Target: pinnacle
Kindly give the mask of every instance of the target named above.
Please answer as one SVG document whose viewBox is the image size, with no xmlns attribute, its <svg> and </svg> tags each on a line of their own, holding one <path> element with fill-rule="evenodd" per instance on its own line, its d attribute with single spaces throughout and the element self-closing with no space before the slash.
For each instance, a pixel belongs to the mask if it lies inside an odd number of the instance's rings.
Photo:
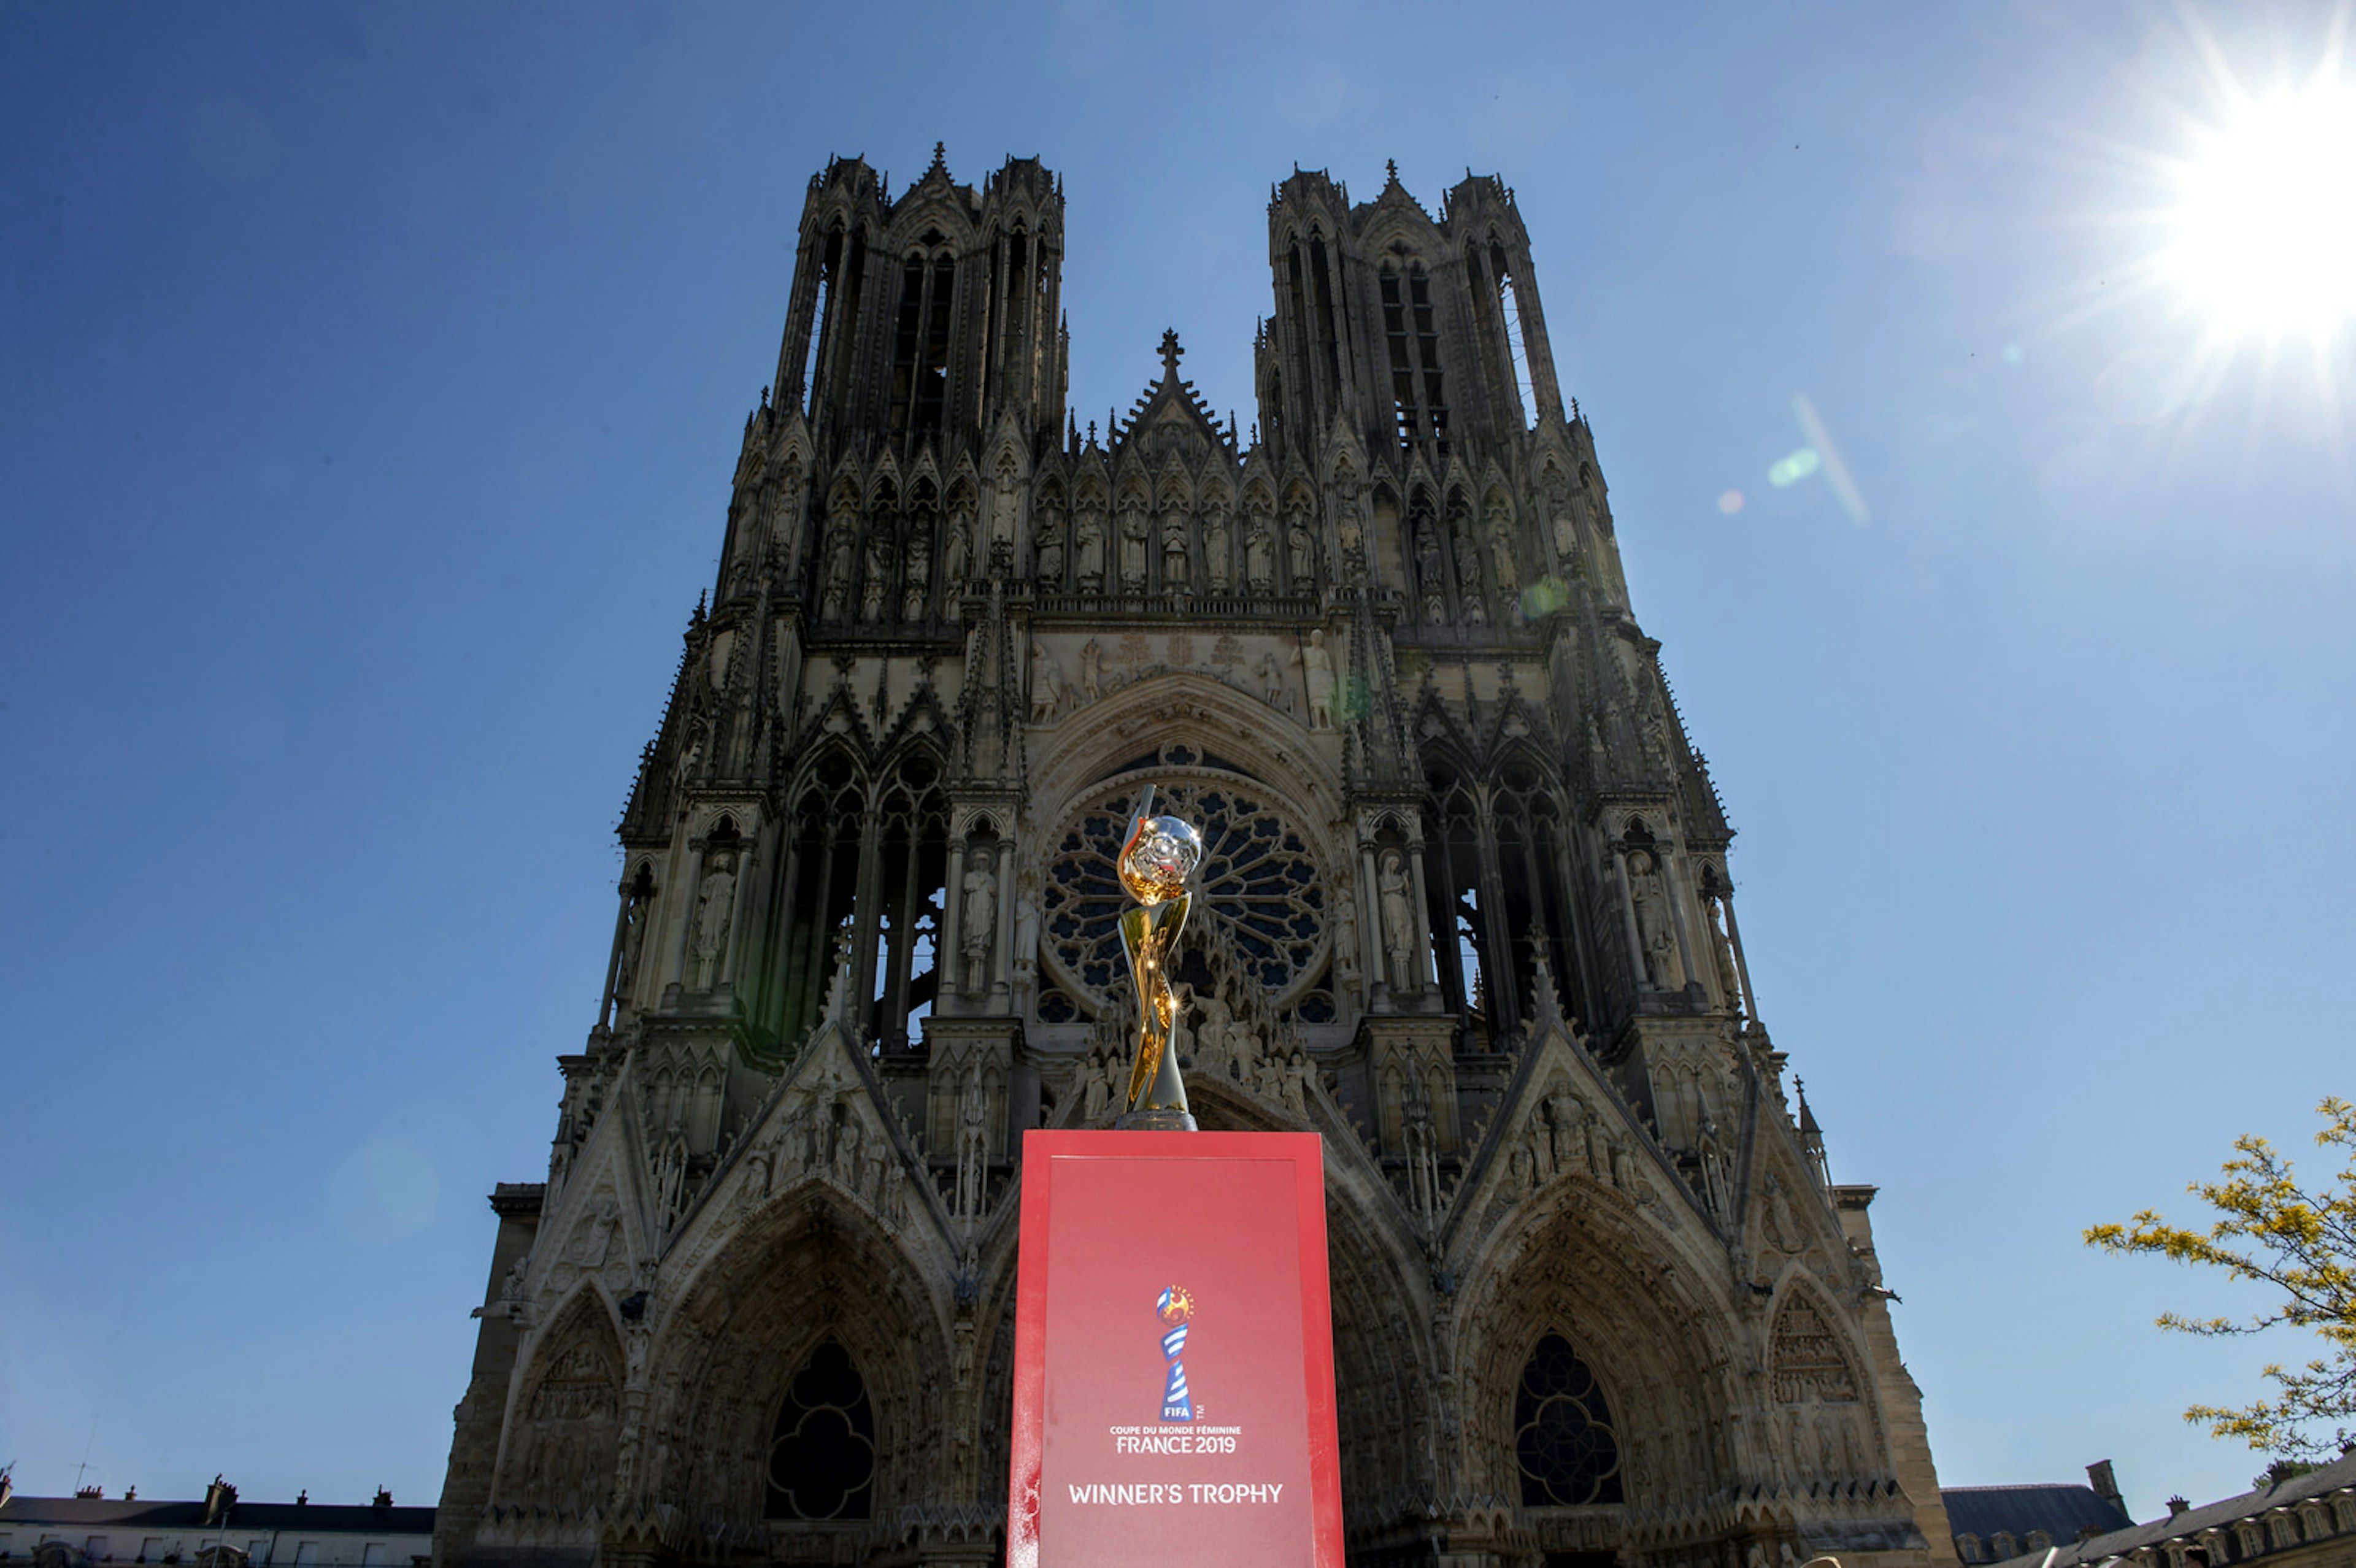
<svg viewBox="0 0 2356 1568">
<path fill-rule="evenodd" d="M 927 170 L 927 177 L 935 174 L 946 175 L 945 142 L 937 141 L 931 163 Z"/>
<path fill-rule="evenodd" d="M 1177 365 L 1184 351 L 1180 344 L 1179 337 L 1174 328 L 1165 330 L 1161 342 L 1160 351 L 1163 361 L 1165 379 L 1175 379 L 1177 376 Z"/>
</svg>

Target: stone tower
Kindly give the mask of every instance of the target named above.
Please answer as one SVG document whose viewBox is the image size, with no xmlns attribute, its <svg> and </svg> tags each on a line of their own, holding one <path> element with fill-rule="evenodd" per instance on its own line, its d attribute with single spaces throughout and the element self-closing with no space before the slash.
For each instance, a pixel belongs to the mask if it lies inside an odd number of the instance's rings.
<svg viewBox="0 0 2356 1568">
<path fill-rule="evenodd" d="M 960 187 L 938 156 L 898 195 L 862 160 L 835 161 L 809 183 L 775 389 L 747 420 L 713 594 L 691 617 L 668 707 L 629 794 L 614 938 L 593 1028 L 568 1056 L 547 1181 L 500 1187 L 488 1298 L 442 1499 L 436 1562 L 986 1563 L 1001 1553 L 1022 1132 L 1108 1122 L 1128 1053 L 1110 849 L 1147 781 L 1209 841 L 1182 966 L 1188 1089 L 1206 1127 L 1317 1130 L 1326 1152 L 1346 1526 L 1354 1563 L 1765 1568 L 1826 1552 L 1891 1566 L 1952 1560 L 1915 1388 L 1899 1359 L 1867 1221 L 1873 1188 L 1833 1185 L 1805 1102 L 1793 1107 L 1745 967 L 1725 859 L 1732 832 L 1631 605 L 1591 430 L 1558 390 L 1524 223 L 1500 180 L 1468 176 L 1430 215 L 1392 176 L 1368 204 L 1323 174 L 1297 172 L 1270 193 L 1272 309 L 1255 339 L 1258 425 L 1248 443 L 1197 400 L 1173 333 L 1134 409 L 1083 433 L 1066 409 L 1061 184 L 1034 159 Z"/>
</svg>

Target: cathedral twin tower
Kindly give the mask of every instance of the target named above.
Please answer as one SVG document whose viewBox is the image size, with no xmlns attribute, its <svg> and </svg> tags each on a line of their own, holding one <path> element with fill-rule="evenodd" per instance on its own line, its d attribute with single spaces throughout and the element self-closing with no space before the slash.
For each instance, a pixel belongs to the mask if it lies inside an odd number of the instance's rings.
<svg viewBox="0 0 2356 1568">
<path fill-rule="evenodd" d="M 1745 968 L 1725 859 L 1732 832 L 1631 608 L 1590 429 L 1558 391 L 1526 231 L 1505 186 L 1468 177 L 1431 217 L 1392 177 L 1368 204 L 1322 173 L 1294 173 L 1269 206 L 1273 309 L 1254 343 L 1258 422 L 1248 444 L 1201 405 L 1166 336 L 1160 375 L 1125 418 L 1083 434 L 1067 411 L 1061 184 L 1034 159 L 959 187 L 939 159 L 896 198 L 862 160 L 835 160 L 809 184 L 775 389 L 746 423 L 714 593 L 692 618 L 667 710 L 629 795 L 614 940 L 587 1043 L 569 1055 L 547 1181 L 500 1185 L 491 1284 L 436 1528 L 435 1562 L 993 1563 L 1001 1556 L 1022 1132 L 1108 1124 L 1128 1067 L 1113 849 L 1142 784 L 1203 828 L 1207 846 L 1179 974 L 1189 1095 L 1205 1127 L 1317 1130 L 1325 1139 L 1345 1521 L 1353 1563 L 1764 1568 L 1829 1552 L 1891 1567 L 1952 1560 L 1915 1388 L 1899 1360 L 1867 1223 L 1872 1188 L 1833 1185 L 1804 1102 L 1795 1117 Z"/>
</svg>

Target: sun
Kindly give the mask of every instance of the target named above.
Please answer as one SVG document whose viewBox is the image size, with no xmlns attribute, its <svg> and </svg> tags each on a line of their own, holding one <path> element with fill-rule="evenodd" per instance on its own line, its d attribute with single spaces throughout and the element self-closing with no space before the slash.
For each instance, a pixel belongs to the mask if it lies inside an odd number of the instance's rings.
<svg viewBox="0 0 2356 1568">
<path fill-rule="evenodd" d="M 2328 80 L 2256 98 L 2238 95 L 2222 122 L 2195 130 L 2195 146 L 2176 170 L 2179 201 L 2171 212 L 2172 240 L 2162 259 L 2162 270 L 2192 304 L 2225 332 L 2329 336 L 2356 317 L 2356 91 L 2341 80 Z"/>
</svg>

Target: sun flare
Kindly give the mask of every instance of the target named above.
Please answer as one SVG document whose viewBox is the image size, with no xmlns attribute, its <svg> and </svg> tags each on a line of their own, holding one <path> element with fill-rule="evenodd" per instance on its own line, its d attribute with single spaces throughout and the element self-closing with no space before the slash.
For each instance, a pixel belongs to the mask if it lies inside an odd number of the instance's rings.
<svg viewBox="0 0 2356 1568">
<path fill-rule="evenodd" d="M 2179 203 L 2173 214 L 2174 240 L 2165 258 L 2166 270 L 2190 300 L 2228 331 L 2331 333 L 2356 314 L 2356 91 L 2336 82 L 2243 101 L 2223 123 L 2205 128 L 2179 173 Z"/>
</svg>

